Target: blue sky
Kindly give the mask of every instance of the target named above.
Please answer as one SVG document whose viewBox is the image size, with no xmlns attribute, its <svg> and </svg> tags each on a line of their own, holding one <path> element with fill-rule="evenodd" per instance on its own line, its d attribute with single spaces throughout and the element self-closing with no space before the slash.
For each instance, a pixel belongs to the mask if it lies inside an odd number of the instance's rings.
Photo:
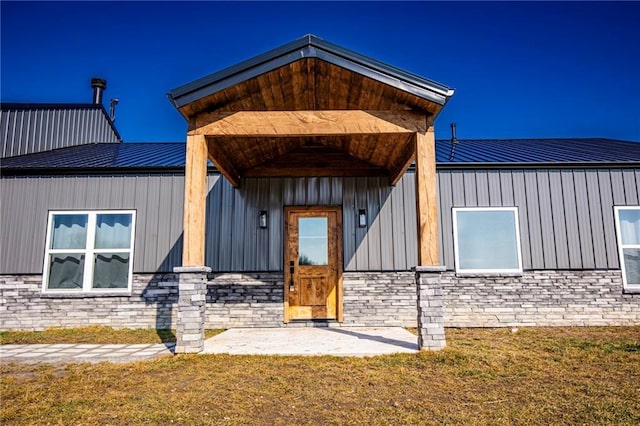
<svg viewBox="0 0 640 426">
<path fill-rule="evenodd" d="M 0 7 L 1 27 L 0 96 L 3 102 L 91 102 L 90 78 L 97 75 L 108 80 L 105 102 L 114 97 L 119 99 L 116 124 L 125 141 L 185 141 L 186 123 L 165 96 L 169 90 L 310 33 L 342 46 L 455 88 L 456 93 L 436 121 L 436 137 L 449 138 L 449 122 L 456 121 L 459 138 L 604 137 L 640 141 L 640 3 L 572 3 L 354 2 L 234 2 L 175 2 L 1 2 Z"/>
</svg>

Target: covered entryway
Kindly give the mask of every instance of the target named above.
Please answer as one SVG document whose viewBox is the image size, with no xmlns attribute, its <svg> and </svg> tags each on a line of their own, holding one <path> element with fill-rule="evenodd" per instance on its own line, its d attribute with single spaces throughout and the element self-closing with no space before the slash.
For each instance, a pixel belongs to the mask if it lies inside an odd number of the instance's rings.
<svg viewBox="0 0 640 426">
<path fill-rule="evenodd" d="M 434 119 L 454 92 L 443 85 L 385 64 L 312 36 L 306 36 L 281 47 L 173 90 L 168 96 L 188 122 L 186 154 L 183 249 L 182 267 L 177 272 L 191 274 L 206 272 L 205 257 L 205 227 L 208 160 L 235 187 L 241 187 L 244 178 L 315 177 L 382 177 L 391 185 L 396 185 L 411 164 L 415 164 L 415 192 L 418 251 L 418 266 L 438 266 L 438 219 L 436 185 Z M 306 265 L 299 254 L 301 239 L 292 235 L 324 217 L 328 226 L 338 226 L 339 214 L 332 220 L 333 214 L 306 217 L 301 213 L 293 213 L 298 225 L 286 227 L 283 272 L 285 276 L 284 322 L 296 319 L 342 319 L 340 276 L 343 265 L 331 266 L 342 262 L 340 242 L 327 240 L 328 245 L 338 245 L 326 260 L 328 265 Z M 201 348 L 202 341 L 189 332 L 189 339 L 180 340 L 180 308 L 177 352 L 187 347 Z M 190 295 L 183 302 L 185 313 L 188 305 L 203 313 L 204 301 Z"/>
<path fill-rule="evenodd" d="M 342 320 L 342 257 L 341 224 L 342 216 L 340 207 L 317 207 L 289 207 L 285 209 L 285 281 L 285 323 L 294 320 Z"/>
</svg>

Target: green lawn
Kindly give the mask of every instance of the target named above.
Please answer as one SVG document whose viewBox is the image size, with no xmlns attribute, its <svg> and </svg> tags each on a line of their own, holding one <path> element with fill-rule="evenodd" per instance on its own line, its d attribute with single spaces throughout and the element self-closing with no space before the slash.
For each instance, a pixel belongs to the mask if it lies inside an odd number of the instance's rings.
<svg viewBox="0 0 640 426">
<path fill-rule="evenodd" d="M 506 329 L 447 329 L 448 348 L 440 352 L 360 358 L 199 355 L 184 355 L 128 364 L 93 364 L 46 365 L 1 364 L 1 393 L 0 424 L 221 424 L 225 425 L 358 424 L 404 425 L 411 424 L 617 424 L 640 425 L 640 327 L 598 328 L 540 328 L 522 329 L 515 334 Z"/>
</svg>

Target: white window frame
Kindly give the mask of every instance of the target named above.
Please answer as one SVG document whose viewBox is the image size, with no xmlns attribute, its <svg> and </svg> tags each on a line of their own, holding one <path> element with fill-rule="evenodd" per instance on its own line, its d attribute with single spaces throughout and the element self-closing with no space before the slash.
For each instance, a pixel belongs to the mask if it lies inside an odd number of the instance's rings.
<svg viewBox="0 0 640 426">
<path fill-rule="evenodd" d="M 133 268 L 133 261 L 135 241 L 135 234 L 136 214 L 136 210 L 57 210 L 55 211 L 49 211 L 48 218 L 45 255 L 44 260 L 42 287 L 42 293 L 130 293 L 132 288 Z M 127 288 L 92 288 L 93 278 L 94 264 L 93 260 L 96 253 L 129 253 L 129 259 L 128 282 Z M 50 254 L 65 253 L 84 254 L 85 258 L 83 276 L 83 285 L 82 289 L 49 289 L 48 287 L 50 260 Z M 95 249 L 95 241 L 97 217 L 100 214 L 131 214 L 131 235 L 129 248 L 109 249 Z M 51 249 L 51 243 L 53 222 L 53 218 L 59 215 L 87 215 L 88 219 L 87 224 L 87 233 L 84 249 Z"/>
<path fill-rule="evenodd" d="M 640 291 L 640 284 L 628 284 L 627 281 L 626 267 L 624 259 L 624 249 L 640 249 L 640 244 L 622 244 L 622 231 L 619 218 L 619 212 L 623 210 L 640 210 L 640 206 L 614 206 L 614 214 L 616 229 L 617 244 L 618 248 L 620 266 L 622 274 L 623 284 L 623 288 L 626 290 Z"/>
<path fill-rule="evenodd" d="M 454 243 L 454 249 L 456 273 L 465 274 L 522 274 L 523 270 L 522 263 L 522 258 L 520 233 L 518 207 L 453 207 L 452 211 Z M 464 269 L 460 268 L 459 246 L 458 232 L 457 211 L 477 211 L 481 212 L 492 211 L 508 211 L 513 212 L 515 223 L 516 243 L 518 268 L 504 269 Z"/>
</svg>

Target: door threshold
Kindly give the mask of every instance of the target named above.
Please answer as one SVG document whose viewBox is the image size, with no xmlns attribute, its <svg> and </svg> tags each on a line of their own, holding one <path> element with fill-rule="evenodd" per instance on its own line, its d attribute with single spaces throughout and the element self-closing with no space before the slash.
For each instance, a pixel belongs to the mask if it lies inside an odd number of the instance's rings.
<svg viewBox="0 0 640 426">
<path fill-rule="evenodd" d="M 335 319 L 292 319 L 286 326 L 293 327 L 324 327 L 339 326 L 340 323 Z"/>
</svg>

